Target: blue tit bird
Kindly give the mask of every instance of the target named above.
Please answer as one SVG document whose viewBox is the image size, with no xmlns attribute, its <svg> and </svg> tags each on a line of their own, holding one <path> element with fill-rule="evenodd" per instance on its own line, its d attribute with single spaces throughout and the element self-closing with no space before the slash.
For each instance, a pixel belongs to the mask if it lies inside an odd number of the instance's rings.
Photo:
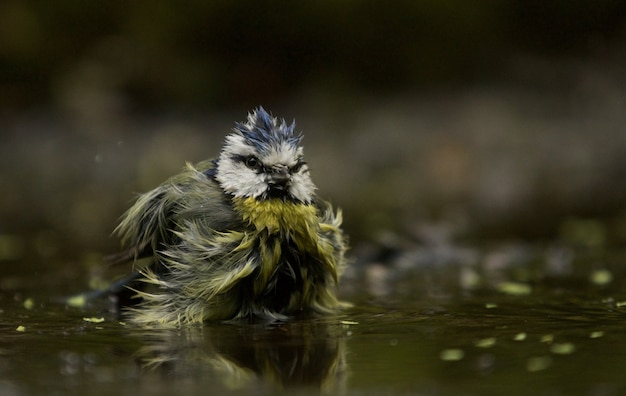
<svg viewBox="0 0 626 396">
<path fill-rule="evenodd" d="M 337 284 L 346 264 L 345 254 L 347 243 L 341 227 L 341 211 L 334 212 L 330 204 L 317 197 L 308 166 L 303 157 L 302 136 L 294 131 L 295 123 L 287 124 L 284 119 L 277 119 L 260 107 L 248 114 L 247 121 L 238 124 L 226 138 L 218 158 L 186 166 L 182 171 L 151 191 L 139 196 L 134 204 L 124 215 L 115 232 L 129 249 L 127 257 L 137 260 L 148 256 L 153 260 L 150 265 L 136 270 L 128 279 L 138 303 L 126 309 L 129 321 L 141 325 L 159 324 L 176 326 L 202 322 L 256 318 L 267 320 L 282 320 L 301 314 L 332 314 L 345 305 L 336 296 Z"/>
</svg>

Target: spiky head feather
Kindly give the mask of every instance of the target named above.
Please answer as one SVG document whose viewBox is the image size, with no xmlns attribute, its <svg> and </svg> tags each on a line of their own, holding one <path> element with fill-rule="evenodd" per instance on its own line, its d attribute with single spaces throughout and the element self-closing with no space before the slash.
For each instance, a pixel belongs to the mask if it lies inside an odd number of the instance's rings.
<svg viewBox="0 0 626 396">
<path fill-rule="evenodd" d="M 249 145 L 254 147 L 260 152 L 267 152 L 274 148 L 279 147 L 285 143 L 295 148 L 299 147 L 302 139 L 302 135 L 294 133 L 295 127 L 295 120 L 289 126 L 285 120 L 274 117 L 262 107 L 258 107 L 248 114 L 248 118 L 246 122 L 236 123 L 234 132 L 241 134 Z"/>
</svg>

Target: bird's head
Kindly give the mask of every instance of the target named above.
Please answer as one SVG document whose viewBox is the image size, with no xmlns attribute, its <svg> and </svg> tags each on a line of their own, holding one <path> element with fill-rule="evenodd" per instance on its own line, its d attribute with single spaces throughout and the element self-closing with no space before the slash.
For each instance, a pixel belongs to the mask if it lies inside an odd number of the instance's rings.
<svg viewBox="0 0 626 396">
<path fill-rule="evenodd" d="M 239 198 L 253 198 L 260 201 L 274 199 L 305 203 L 310 203 L 313 199 L 315 187 L 310 177 L 309 169 L 303 158 L 303 150 L 300 144 L 302 136 L 294 132 L 295 124 L 287 125 L 284 119 L 279 120 L 260 107 L 249 114 L 246 123 L 237 123 L 232 133 L 227 136 L 218 161 L 215 178 L 226 193 Z"/>
</svg>

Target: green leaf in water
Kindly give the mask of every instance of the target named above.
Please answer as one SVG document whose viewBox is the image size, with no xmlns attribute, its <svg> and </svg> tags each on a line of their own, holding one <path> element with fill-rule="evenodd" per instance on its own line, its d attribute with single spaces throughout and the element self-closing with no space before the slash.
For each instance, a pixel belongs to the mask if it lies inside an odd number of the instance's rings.
<svg viewBox="0 0 626 396">
<path fill-rule="evenodd" d="M 556 343 L 551 346 L 550 351 L 555 354 L 563 355 L 572 354 L 576 349 L 575 345 L 571 343 Z"/>
<path fill-rule="evenodd" d="M 498 285 L 498 290 L 503 293 L 511 295 L 527 295 L 531 293 L 532 289 L 530 285 L 524 283 L 516 282 L 503 282 Z"/>
<path fill-rule="evenodd" d="M 84 307 L 86 304 L 86 299 L 84 295 L 79 295 L 68 298 L 65 303 L 69 306 L 73 307 L 78 308 Z"/>
<path fill-rule="evenodd" d="M 590 276 L 590 279 L 593 284 L 600 286 L 609 284 L 613 279 L 613 274 L 609 271 L 605 269 L 601 269 L 603 270 L 597 270 L 592 272 Z"/>
<path fill-rule="evenodd" d="M 543 336 L 542 336 L 540 340 L 540 342 L 545 343 L 552 343 L 554 339 L 554 335 L 552 334 L 547 334 Z"/>
<path fill-rule="evenodd" d="M 33 309 L 35 304 L 33 299 L 31 298 L 27 298 L 23 303 L 24 308 L 28 310 L 29 310 Z"/>
<path fill-rule="evenodd" d="M 521 332 L 517 334 L 513 337 L 514 342 L 515 341 L 522 341 L 526 340 L 527 336 L 527 334 L 523 332 Z"/>
<path fill-rule="evenodd" d="M 105 321 L 106 320 L 102 317 L 98 318 L 94 317 L 89 318 L 85 317 L 82 319 L 87 322 L 94 323 L 101 323 Z"/>
<path fill-rule="evenodd" d="M 458 361 L 463 359 L 465 354 L 463 350 L 455 348 L 450 348 L 452 349 L 446 349 L 441 351 L 440 355 L 440 359 L 444 361 Z"/>
<path fill-rule="evenodd" d="M 496 343 L 496 338 L 494 337 L 488 337 L 490 338 L 486 338 L 478 340 L 475 344 L 476 347 L 483 348 L 488 348 L 493 347 Z"/>
<path fill-rule="evenodd" d="M 544 370 L 550 367 L 552 363 L 552 359 L 547 356 L 542 356 L 538 357 L 532 357 L 527 360 L 526 367 L 527 371 L 531 372 L 535 372 Z"/>
</svg>

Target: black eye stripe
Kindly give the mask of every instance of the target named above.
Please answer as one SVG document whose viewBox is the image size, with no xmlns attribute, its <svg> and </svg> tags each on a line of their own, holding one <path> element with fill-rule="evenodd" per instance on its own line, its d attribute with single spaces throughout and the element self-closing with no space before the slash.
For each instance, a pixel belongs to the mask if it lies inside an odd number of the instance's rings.
<svg viewBox="0 0 626 396">
<path fill-rule="evenodd" d="M 231 159 L 236 162 L 239 162 L 245 164 L 248 168 L 259 171 L 263 171 L 264 167 L 260 160 L 255 156 L 251 155 L 245 156 L 236 154 L 231 156 Z"/>
<path fill-rule="evenodd" d="M 230 157 L 233 161 L 237 162 L 241 162 L 244 163 L 247 158 L 247 156 L 235 154 L 234 154 Z"/>
<path fill-rule="evenodd" d="M 267 167 L 263 164 L 259 158 L 253 155 L 243 155 L 235 154 L 231 156 L 232 161 L 239 162 L 245 164 L 249 168 L 255 170 L 260 173 L 261 172 L 266 172 L 268 171 Z M 307 165 L 306 161 L 299 159 L 295 165 L 289 167 L 289 171 L 293 173 L 297 173 L 306 165 Z"/>
<path fill-rule="evenodd" d="M 307 163 L 305 161 L 301 160 L 299 160 L 295 165 L 290 168 L 290 171 L 293 172 L 297 172 L 301 170 L 303 166 L 305 166 Z"/>
</svg>

